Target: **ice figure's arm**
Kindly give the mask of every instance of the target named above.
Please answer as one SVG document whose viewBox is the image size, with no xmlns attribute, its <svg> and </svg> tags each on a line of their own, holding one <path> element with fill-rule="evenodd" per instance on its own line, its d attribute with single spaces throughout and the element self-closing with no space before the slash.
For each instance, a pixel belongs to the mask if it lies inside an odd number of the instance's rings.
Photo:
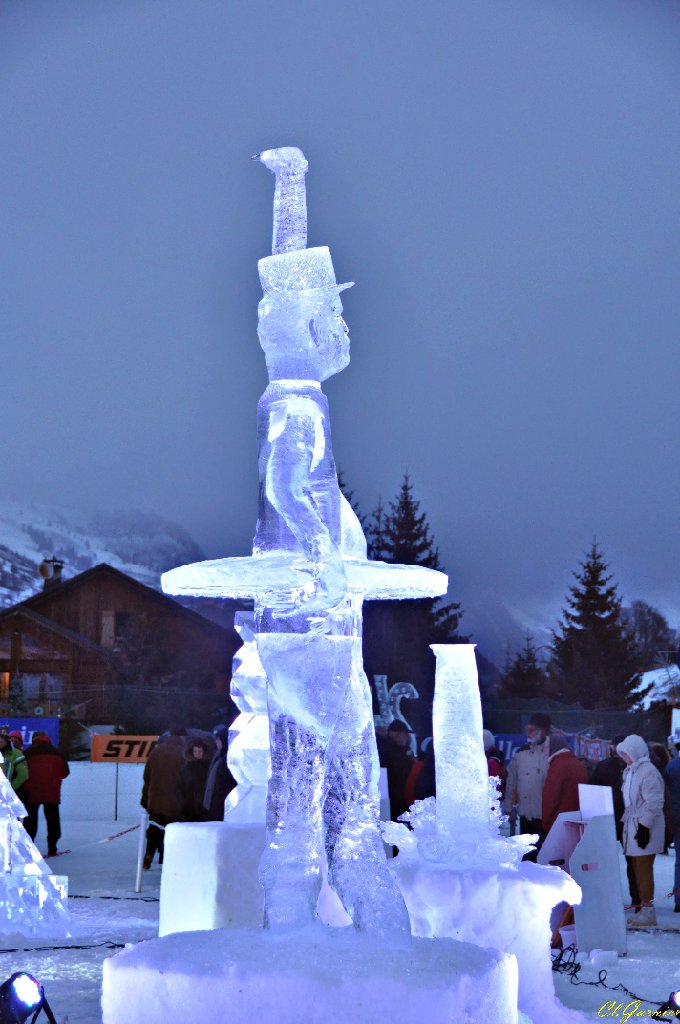
<svg viewBox="0 0 680 1024">
<path fill-rule="evenodd" d="M 347 585 L 341 554 L 313 499 L 310 487 L 310 475 L 313 467 L 323 456 L 325 443 L 319 411 L 313 404 L 296 399 L 274 404 L 271 410 L 269 431 L 270 451 L 266 468 L 265 487 L 267 498 L 282 518 L 299 544 L 308 562 L 314 586 L 307 594 L 304 602 L 307 607 L 330 609 L 340 603 L 346 595 Z"/>
<path fill-rule="evenodd" d="M 344 495 L 340 492 L 341 512 L 341 550 L 344 558 L 367 559 L 367 543 L 359 520 L 351 505 Z"/>
</svg>

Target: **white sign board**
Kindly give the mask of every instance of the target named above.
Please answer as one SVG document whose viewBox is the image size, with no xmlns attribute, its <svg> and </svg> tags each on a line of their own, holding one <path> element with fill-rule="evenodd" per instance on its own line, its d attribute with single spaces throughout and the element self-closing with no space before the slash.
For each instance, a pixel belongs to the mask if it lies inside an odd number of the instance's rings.
<svg viewBox="0 0 680 1024">
<path fill-rule="evenodd" d="M 612 787 L 583 784 L 579 784 L 579 802 L 582 819 L 587 822 L 594 817 L 601 815 L 614 815 Z"/>
<path fill-rule="evenodd" d="M 672 708 L 671 729 L 671 735 L 676 744 L 680 744 L 680 708 Z"/>
</svg>

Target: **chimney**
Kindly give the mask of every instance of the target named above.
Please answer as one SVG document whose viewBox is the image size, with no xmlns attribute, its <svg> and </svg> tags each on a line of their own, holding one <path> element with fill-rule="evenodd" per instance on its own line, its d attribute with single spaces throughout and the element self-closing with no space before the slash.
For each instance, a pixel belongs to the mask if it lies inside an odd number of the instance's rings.
<svg viewBox="0 0 680 1024">
<path fill-rule="evenodd" d="M 50 589 L 62 582 L 62 572 L 64 564 L 63 560 L 57 559 L 54 555 L 51 559 L 45 558 L 40 564 L 38 568 L 39 573 L 43 580 L 43 590 Z"/>
</svg>

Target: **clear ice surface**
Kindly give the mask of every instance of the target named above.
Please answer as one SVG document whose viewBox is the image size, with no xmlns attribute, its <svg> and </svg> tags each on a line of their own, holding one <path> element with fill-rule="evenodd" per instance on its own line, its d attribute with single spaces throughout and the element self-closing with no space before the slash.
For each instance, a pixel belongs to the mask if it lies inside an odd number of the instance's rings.
<svg viewBox="0 0 680 1024">
<path fill-rule="evenodd" d="M 265 673 L 271 764 L 267 803 L 267 839 L 259 870 L 265 896 L 265 925 L 275 929 L 307 926 L 315 917 L 323 871 L 357 929 L 393 935 L 409 935 L 408 913 L 386 861 L 379 825 L 379 773 L 370 691 L 361 656 L 362 606 L 364 598 L 434 597 L 446 592 L 447 576 L 420 566 L 400 566 L 368 561 L 362 526 L 339 488 L 333 455 L 328 404 L 320 384 L 349 363 L 349 336 L 342 314 L 340 292 L 328 247 L 306 248 L 305 157 L 295 148 L 262 152 L 258 159 L 275 174 L 273 254 L 257 263 L 264 296 L 258 306 L 258 332 L 270 382 L 258 404 L 259 513 L 251 557 L 216 560 L 178 568 L 162 576 L 166 592 L 254 598 L 256 650 Z M 245 734 L 262 726 L 258 671 L 252 646 L 244 652 L 237 675 L 238 735 L 231 763 L 240 785 L 254 783 Z"/>
<path fill-rule="evenodd" d="M 386 823 L 382 826 L 385 840 L 398 846 L 400 858 L 423 861 L 463 869 L 494 869 L 516 866 L 533 843 L 528 836 L 503 837 L 498 833 L 502 820 L 497 779 L 489 777 L 482 735 L 483 725 L 474 644 L 431 644 L 436 658 L 436 675 L 433 708 L 433 737 L 437 796 L 414 804 L 400 820 L 409 822 L 410 828 L 399 823 Z"/>
<path fill-rule="evenodd" d="M 308 167 L 308 163 L 301 151 L 294 147 L 283 147 L 262 152 L 257 158 L 275 174 L 275 188 L 274 207 L 272 253 L 277 254 L 297 249 L 305 249 L 307 237 L 307 223 L 305 177 Z"/>
<path fill-rule="evenodd" d="M 253 613 L 236 612 L 234 626 L 242 641 L 242 645 L 234 656 L 231 685 L 231 696 L 240 713 L 229 730 L 228 766 L 237 783 L 227 798 L 227 811 L 233 823 L 264 823 L 267 785 L 271 772 L 271 759 L 269 741 L 269 723 L 267 711 L 267 679 L 258 651 Z"/>
<path fill-rule="evenodd" d="M 0 767 L 0 934 L 9 935 L 20 934 L 26 936 L 54 936 L 67 935 L 66 882 L 51 874 L 48 867 L 21 823 L 27 812 Z"/>
</svg>

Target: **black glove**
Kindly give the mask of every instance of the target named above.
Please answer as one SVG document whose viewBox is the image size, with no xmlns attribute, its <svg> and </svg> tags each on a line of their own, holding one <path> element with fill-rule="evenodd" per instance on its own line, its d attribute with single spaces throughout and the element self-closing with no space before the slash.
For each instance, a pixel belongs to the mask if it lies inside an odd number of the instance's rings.
<svg viewBox="0 0 680 1024">
<path fill-rule="evenodd" d="M 650 841 L 650 831 L 648 827 L 642 824 L 639 824 L 634 838 L 636 843 L 641 849 L 645 849 L 648 845 Z"/>
</svg>

